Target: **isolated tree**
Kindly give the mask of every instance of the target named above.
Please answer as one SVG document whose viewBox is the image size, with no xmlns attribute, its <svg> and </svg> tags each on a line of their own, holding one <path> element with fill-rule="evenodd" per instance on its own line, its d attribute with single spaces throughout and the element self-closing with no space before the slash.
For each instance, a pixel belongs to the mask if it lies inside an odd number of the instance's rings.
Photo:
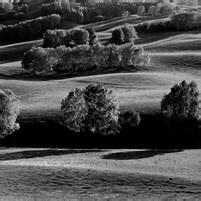
<svg viewBox="0 0 201 201">
<path fill-rule="evenodd" d="M 163 97 L 161 104 L 161 111 L 163 115 L 167 118 L 171 120 L 189 120 L 198 119 L 198 110 L 199 102 L 198 97 L 199 99 L 199 93 L 198 88 L 196 83 L 194 82 L 186 83 L 188 82 L 184 81 L 179 84 L 175 84 L 171 89 L 171 92 Z"/>
<path fill-rule="evenodd" d="M 88 85 L 84 90 L 78 89 L 70 92 L 66 99 L 62 100 L 62 106 L 61 108 L 64 120 L 64 125 L 68 127 L 71 130 L 75 132 L 86 132 L 94 134 L 103 135 L 108 135 L 117 133 L 119 128 L 118 120 L 119 116 L 119 109 L 112 95 L 112 91 L 108 90 L 103 85 L 98 84 L 96 85 Z"/>
<path fill-rule="evenodd" d="M 18 116 L 20 111 L 19 108 L 19 104 L 20 102 L 16 95 L 10 90 L 6 89 L 2 89 L 4 90 L 0 90 L 0 138 L 3 138 L 11 134 L 15 131 L 19 129 L 19 124 L 16 123 L 16 120 Z"/>
</svg>

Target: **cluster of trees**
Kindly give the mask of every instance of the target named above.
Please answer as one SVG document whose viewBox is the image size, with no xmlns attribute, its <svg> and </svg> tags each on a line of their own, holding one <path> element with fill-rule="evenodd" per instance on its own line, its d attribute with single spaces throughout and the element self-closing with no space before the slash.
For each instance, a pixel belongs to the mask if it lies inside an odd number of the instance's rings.
<svg viewBox="0 0 201 201">
<path fill-rule="evenodd" d="M 181 13 L 173 15 L 171 17 L 169 20 L 157 22 L 146 23 L 142 23 L 136 26 L 135 25 L 135 29 L 138 31 L 136 32 L 158 32 L 177 31 L 186 31 L 196 29 L 200 29 L 201 27 L 200 19 L 198 14 L 196 13 L 190 12 L 192 13 L 186 12 L 185 13 Z"/>
<path fill-rule="evenodd" d="M 40 17 L 32 20 L 28 20 L 23 22 L 17 23 L 19 24 L 4 26 L 0 31 L 0 42 L 7 42 L 9 43 L 14 42 L 18 42 L 36 39 L 37 38 L 42 37 L 43 33 L 47 30 L 50 29 L 54 29 L 59 27 L 60 25 L 61 19 L 60 15 L 53 14 L 53 15 L 48 16 L 44 17 Z"/>
<path fill-rule="evenodd" d="M 112 96 L 112 91 L 99 84 L 94 85 L 88 85 L 86 88 L 82 89 L 77 88 L 77 89 L 70 91 L 66 98 L 62 100 L 61 107 L 62 114 L 63 118 L 63 122 L 66 127 L 76 133 L 89 133 L 99 135 L 111 135 L 118 134 L 121 128 L 133 126 L 138 126 L 140 123 L 140 114 L 134 111 L 134 112 L 130 111 L 120 115 L 119 106 L 116 101 L 113 95 Z"/>
<path fill-rule="evenodd" d="M 29 8 L 28 4 L 24 3 L 19 4 L 21 5 L 11 3 L 9 2 L 0 2 L 0 21 L 9 20 L 21 20 L 25 19 L 27 12 L 28 14 Z"/>
<path fill-rule="evenodd" d="M 124 67 L 131 66 L 129 67 L 144 66 L 149 62 L 149 58 L 142 48 L 137 47 L 132 43 L 128 43 L 123 45 L 119 46 L 112 44 L 106 46 L 98 44 L 92 46 L 88 45 L 79 45 L 73 48 L 62 46 L 55 48 L 49 48 L 35 47 L 25 53 L 22 62 L 22 67 L 31 73 L 38 75 L 42 74 L 46 75 L 47 73 L 52 72 L 62 71 L 71 73 L 76 72 L 85 72 L 91 70 L 99 70 L 109 69 L 113 67 Z"/>
<path fill-rule="evenodd" d="M 120 131 L 120 129 L 127 129 L 130 127 L 135 127 L 139 125 L 141 121 L 140 114 L 134 110 L 135 111 L 128 111 L 124 113 L 120 114 L 118 105 L 112 94 L 112 92 L 107 89 L 99 84 L 95 85 L 90 85 L 83 89 L 78 89 L 72 90 L 62 102 L 61 107 L 62 114 L 63 118 L 63 122 L 66 127 L 76 133 L 90 133 L 94 134 L 103 135 L 118 134 Z M 179 84 L 173 86 L 170 93 L 164 96 L 161 102 L 161 115 L 169 121 L 180 122 L 197 121 L 199 117 L 198 113 L 199 105 L 199 94 L 197 86 L 195 82 L 188 83 L 184 81 Z"/>
<path fill-rule="evenodd" d="M 134 42 L 135 39 L 137 39 L 137 34 L 133 25 L 127 24 L 123 26 L 114 30 L 113 29 L 112 35 L 112 39 L 111 37 L 110 42 L 115 44 L 118 45 L 119 45 L 127 43 Z"/>
<path fill-rule="evenodd" d="M 155 6 L 150 6 L 148 12 L 149 15 L 157 17 L 158 16 L 168 16 L 172 14 L 173 14 L 175 8 L 170 4 L 168 3 L 160 3 Z M 143 10 L 142 8 L 141 10 Z"/>
<path fill-rule="evenodd" d="M 141 117 L 139 113 L 134 110 L 129 111 L 120 114 L 118 103 L 112 93 L 112 91 L 99 84 L 92 84 L 82 89 L 78 88 L 69 92 L 67 96 L 61 101 L 61 112 L 63 119 L 63 124 L 71 131 L 78 133 L 84 133 L 98 135 L 111 135 L 118 134 L 122 130 L 138 126 L 141 121 Z M 164 96 L 161 102 L 161 115 L 167 120 L 171 122 L 189 122 L 196 121 L 198 125 L 199 115 L 199 91 L 196 83 L 194 82 L 187 83 L 185 80 L 179 84 L 175 84 L 171 89 L 170 93 Z M 20 102 L 17 96 L 11 90 L 0 90 L 0 137 L 3 138 L 11 134 L 19 129 L 19 124 L 15 123 L 19 113 L 19 106 Z"/>
<path fill-rule="evenodd" d="M 93 28 L 89 28 L 88 30 L 77 28 L 73 29 L 67 30 L 62 29 L 48 30 L 44 33 L 43 38 L 43 47 L 51 47 L 55 48 L 59 46 L 63 45 L 67 47 L 74 47 L 78 45 L 88 44 L 93 45 L 97 43 L 97 37 L 95 32 Z"/>
</svg>

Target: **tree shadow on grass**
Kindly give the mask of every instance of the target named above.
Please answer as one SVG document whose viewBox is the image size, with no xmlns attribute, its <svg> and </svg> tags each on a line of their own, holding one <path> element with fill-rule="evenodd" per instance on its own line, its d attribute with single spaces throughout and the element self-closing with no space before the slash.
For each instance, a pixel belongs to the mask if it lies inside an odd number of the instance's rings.
<svg viewBox="0 0 201 201">
<path fill-rule="evenodd" d="M 104 150 L 96 149 L 90 149 L 92 150 L 84 149 L 83 150 L 77 149 L 64 150 L 58 149 L 47 149 L 45 150 L 37 150 L 21 151 L 12 153 L 0 154 L 0 161 L 13 160 L 22 159 L 26 159 L 39 157 L 54 156 L 64 155 L 73 154 L 84 153 L 97 152 L 101 152 Z"/>
<path fill-rule="evenodd" d="M 123 152 L 119 152 L 108 154 L 103 156 L 102 159 L 115 160 L 135 160 L 139 159 L 150 158 L 158 155 L 162 155 L 170 153 L 180 152 L 184 150 L 180 149 L 174 150 L 176 149 L 172 150 L 153 150 L 133 151 Z"/>
</svg>

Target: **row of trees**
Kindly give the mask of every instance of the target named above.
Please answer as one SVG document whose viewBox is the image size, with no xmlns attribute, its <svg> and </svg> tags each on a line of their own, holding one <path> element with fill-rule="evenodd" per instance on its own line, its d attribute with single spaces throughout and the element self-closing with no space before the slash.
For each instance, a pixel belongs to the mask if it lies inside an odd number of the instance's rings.
<svg viewBox="0 0 201 201">
<path fill-rule="evenodd" d="M 125 11 L 130 14 L 146 15 L 157 16 L 164 15 L 166 16 L 172 14 L 174 9 L 170 4 L 166 3 L 155 4 L 151 3 L 122 3 L 118 2 L 118 3 L 113 2 L 111 3 L 107 3 L 85 4 L 82 6 L 77 6 L 71 7 L 71 9 L 68 7 L 62 7 L 62 5 L 57 2 L 53 2 L 46 4 L 42 4 L 42 7 L 41 12 L 43 16 L 55 13 L 62 15 L 63 19 L 66 20 L 81 24 L 84 23 L 89 23 L 106 19 L 123 16 L 125 12 Z"/>
<path fill-rule="evenodd" d="M 61 101 L 61 112 L 63 120 L 63 124 L 70 130 L 76 133 L 83 133 L 101 135 L 111 135 L 118 134 L 121 129 L 127 129 L 130 127 L 134 127 L 139 125 L 141 120 L 139 112 L 131 111 L 120 114 L 118 103 L 112 93 L 112 91 L 99 84 L 94 85 L 89 85 L 85 88 L 82 89 L 78 88 L 69 92 L 67 96 Z M 171 89 L 170 93 L 164 96 L 161 102 L 161 114 L 166 120 L 175 122 L 198 120 L 199 118 L 199 93 L 197 85 L 195 82 L 188 83 L 184 81 L 179 84 L 174 85 Z M 2 138 L 13 133 L 15 131 L 19 129 L 19 124 L 16 123 L 17 116 L 19 115 L 19 100 L 13 92 L 9 90 L 0 90 L 0 137 Z"/>
<path fill-rule="evenodd" d="M 51 47 L 55 48 L 60 46 L 63 45 L 67 47 L 74 47 L 78 45 L 89 44 L 92 46 L 98 42 L 96 34 L 93 28 L 90 28 L 87 30 L 77 28 L 75 29 L 66 30 L 62 29 L 48 30 L 44 33 L 43 38 L 43 47 Z"/>
<path fill-rule="evenodd" d="M 177 31 L 183 31 L 196 29 L 200 29 L 201 27 L 200 18 L 198 14 L 196 13 L 190 12 L 192 13 L 186 12 L 185 13 L 181 13 L 173 15 L 169 20 L 157 22 L 146 23 L 142 23 L 136 26 L 135 25 L 135 29 L 140 33 L 141 32 L 158 32 Z"/>
<path fill-rule="evenodd" d="M 59 27 L 61 22 L 61 18 L 60 15 L 53 14 L 53 15 L 48 16 L 44 17 L 40 17 L 32 20 L 28 20 L 14 25 L 10 25 L 2 27 L 0 31 L 0 41 L 1 43 L 19 42 L 36 39 L 42 36 L 45 31 L 49 29 L 54 29 Z"/>
<path fill-rule="evenodd" d="M 93 46 L 87 45 L 79 45 L 73 48 L 62 46 L 55 48 L 49 48 L 35 47 L 25 53 L 22 62 L 22 67 L 31 73 L 38 75 L 45 75 L 50 72 L 55 72 L 62 71 L 71 73 L 76 72 L 85 72 L 91 70 L 100 70 L 109 69 L 113 67 L 126 67 L 130 66 L 132 68 L 138 66 L 142 66 L 146 65 L 149 61 L 148 55 L 144 52 L 143 48 L 137 47 L 132 43 L 128 43 L 120 46 L 112 44 L 106 46 L 99 44 Z"/>
</svg>

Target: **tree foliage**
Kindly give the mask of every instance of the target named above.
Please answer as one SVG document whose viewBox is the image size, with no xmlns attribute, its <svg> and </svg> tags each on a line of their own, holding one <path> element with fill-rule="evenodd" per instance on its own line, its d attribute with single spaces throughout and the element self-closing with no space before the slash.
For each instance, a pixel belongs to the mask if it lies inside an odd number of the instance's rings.
<svg viewBox="0 0 201 201">
<path fill-rule="evenodd" d="M 70 92 L 66 98 L 62 101 L 62 105 L 61 109 L 63 116 L 64 120 L 64 124 L 71 130 L 75 132 L 84 132 L 101 135 L 109 135 L 118 133 L 119 126 L 118 122 L 119 114 L 119 108 L 117 103 L 112 95 L 112 91 L 99 84 L 95 85 L 90 85 L 83 89 L 77 89 Z"/>
<path fill-rule="evenodd" d="M 59 46 L 64 45 L 67 47 L 74 47 L 78 45 L 88 44 L 90 39 L 89 40 L 89 35 L 88 31 L 83 29 L 77 28 L 69 30 L 63 29 L 48 30 L 44 33 L 43 38 L 43 46 L 46 47 L 53 47 L 55 48 Z"/>
<path fill-rule="evenodd" d="M 6 89 L 2 89 L 4 90 L 0 90 L 0 138 L 3 138 L 11 134 L 15 131 L 19 129 L 19 124 L 16 123 L 16 120 L 19 114 L 19 100 L 15 94 L 10 90 Z"/>
<path fill-rule="evenodd" d="M 161 111 L 164 116 L 169 119 L 176 120 L 190 120 L 197 119 L 198 117 L 198 113 L 199 99 L 198 101 L 199 96 L 199 92 L 197 86 L 198 85 L 194 82 L 186 83 L 188 82 L 184 81 L 179 84 L 175 84 L 171 89 L 170 93 L 164 96 L 161 103 Z"/>
<path fill-rule="evenodd" d="M 32 73 L 37 74 L 46 74 L 50 72 L 55 72 L 60 71 L 72 73 L 73 72 L 85 72 L 91 70 L 101 70 L 108 69 L 114 67 L 127 67 L 134 68 L 137 66 L 144 66 L 149 62 L 149 58 L 142 48 L 136 46 L 132 43 L 129 43 L 119 46 L 113 44 L 106 46 L 98 44 L 93 46 L 85 45 L 79 45 L 73 48 L 66 47 L 62 46 L 55 48 L 47 48 L 35 47 L 25 53 L 22 62 L 22 67 L 26 70 Z"/>
<path fill-rule="evenodd" d="M 117 44 L 117 45 L 133 42 L 134 42 L 136 38 L 137 40 L 137 34 L 135 29 L 133 25 L 127 24 L 125 24 L 125 25 L 121 27 L 114 30 L 113 30 L 112 34 L 112 38 L 110 39 L 111 43 Z"/>
<path fill-rule="evenodd" d="M 41 37 L 45 31 L 49 29 L 53 29 L 57 28 L 60 24 L 61 20 L 61 17 L 58 15 L 54 14 L 49 16 L 36 18 L 36 19 L 24 21 L 17 24 L 13 25 L 4 26 L 0 31 L 0 42 L 9 42 L 9 43 L 13 42 L 17 42 L 31 40 Z"/>
</svg>

